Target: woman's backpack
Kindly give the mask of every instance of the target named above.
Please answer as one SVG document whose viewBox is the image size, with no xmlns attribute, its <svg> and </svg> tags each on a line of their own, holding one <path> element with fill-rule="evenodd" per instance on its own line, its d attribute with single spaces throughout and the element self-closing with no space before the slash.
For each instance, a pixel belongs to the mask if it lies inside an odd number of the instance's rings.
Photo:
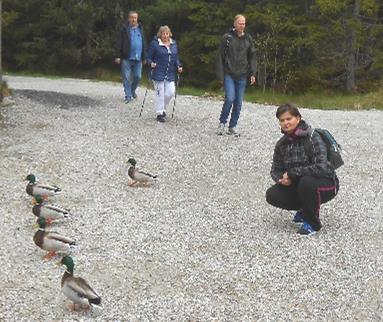
<svg viewBox="0 0 383 322">
<path fill-rule="evenodd" d="M 311 138 L 314 132 L 318 133 L 324 142 L 327 148 L 327 158 L 330 163 L 334 169 L 341 167 L 344 163 L 341 154 L 342 150 L 341 146 L 337 142 L 332 134 L 328 130 L 320 128 L 314 128 L 311 133 L 308 140 L 305 140 L 305 151 L 308 156 L 312 159 L 314 154 L 313 146 L 311 142 Z"/>
</svg>

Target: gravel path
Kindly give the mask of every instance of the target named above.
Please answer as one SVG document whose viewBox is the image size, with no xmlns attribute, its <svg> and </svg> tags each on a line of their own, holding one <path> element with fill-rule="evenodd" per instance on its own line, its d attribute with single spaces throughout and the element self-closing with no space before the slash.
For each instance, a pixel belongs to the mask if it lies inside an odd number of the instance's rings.
<svg viewBox="0 0 383 322">
<path fill-rule="evenodd" d="M 330 321 L 381 321 L 383 316 L 382 215 L 383 146 L 381 125 L 383 114 L 378 111 L 343 112 L 339 111 L 302 110 L 305 119 L 313 126 L 329 128 L 344 147 L 346 165 L 340 169 L 341 190 L 337 198 L 322 208 L 323 230 L 315 236 L 303 237 L 296 234 L 297 226 L 291 223 L 291 213 L 267 206 L 264 195 L 271 182 L 269 171 L 274 144 L 280 135 L 273 107 L 245 103 L 239 126 L 243 135 L 238 139 L 228 136 L 218 137 L 214 134 L 221 105 L 221 101 L 178 96 L 175 119 L 160 125 L 154 120 L 153 91 L 149 92 L 143 116 L 138 118 L 144 88 L 138 89 L 139 100 L 129 106 L 122 103 L 122 88 L 120 84 L 69 79 L 58 80 L 23 77 L 5 77 L 15 92 L 16 104 L 2 109 L 4 121 L 0 127 L 1 197 L 0 255 L 1 263 L 0 290 L 0 321 L 107 320 L 134 321 Z M 54 225 L 54 229 L 77 240 L 79 245 L 74 257 L 76 274 L 86 278 L 102 296 L 103 308 L 81 313 L 67 310 L 68 301 L 60 291 L 60 282 L 64 269 L 41 259 L 44 253 L 33 244 L 33 217 L 23 178 L 32 171 L 43 182 L 56 184 L 64 190 L 53 202 L 70 208 L 74 213 L 73 219 Z M 135 156 L 139 167 L 159 175 L 159 180 L 150 188 L 127 188 L 127 158 Z"/>
</svg>

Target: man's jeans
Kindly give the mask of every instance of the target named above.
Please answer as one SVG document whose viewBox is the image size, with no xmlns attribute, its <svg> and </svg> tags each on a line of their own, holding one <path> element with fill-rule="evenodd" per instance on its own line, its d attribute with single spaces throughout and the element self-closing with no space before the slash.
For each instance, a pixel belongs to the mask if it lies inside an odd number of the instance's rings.
<svg viewBox="0 0 383 322">
<path fill-rule="evenodd" d="M 224 82 L 225 100 L 222 109 L 220 117 L 220 124 L 226 124 L 228 117 L 232 108 L 230 123 L 229 121 L 229 128 L 235 128 L 237 124 L 240 115 L 242 104 L 243 99 L 246 86 L 246 76 L 239 79 L 235 79 L 225 73 L 224 78 Z"/>
<path fill-rule="evenodd" d="M 135 94 L 135 92 L 141 78 L 142 70 L 142 62 L 140 61 L 125 59 L 123 59 L 121 63 L 121 69 L 123 81 L 125 95 L 125 99 L 127 100 L 131 100 Z"/>
</svg>

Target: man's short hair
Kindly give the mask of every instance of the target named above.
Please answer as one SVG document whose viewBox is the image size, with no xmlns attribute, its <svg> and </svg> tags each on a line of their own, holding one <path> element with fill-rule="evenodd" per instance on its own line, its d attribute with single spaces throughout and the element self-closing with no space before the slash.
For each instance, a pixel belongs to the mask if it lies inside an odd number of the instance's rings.
<svg viewBox="0 0 383 322">
<path fill-rule="evenodd" d="M 246 17 L 242 14 L 237 14 L 234 18 L 234 22 L 238 20 L 239 18 L 243 18 L 246 19 Z"/>
<path fill-rule="evenodd" d="M 126 14 L 126 18 L 130 18 L 128 17 L 133 14 L 137 14 L 138 17 L 138 12 L 134 10 L 131 10 L 127 12 L 129 13 Z"/>
</svg>

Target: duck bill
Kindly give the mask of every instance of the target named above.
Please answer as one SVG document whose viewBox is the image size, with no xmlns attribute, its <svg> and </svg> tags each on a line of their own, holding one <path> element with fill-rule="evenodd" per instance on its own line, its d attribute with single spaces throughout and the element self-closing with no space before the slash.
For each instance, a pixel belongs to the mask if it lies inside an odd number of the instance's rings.
<svg viewBox="0 0 383 322">
<path fill-rule="evenodd" d="M 40 228 L 39 227 L 38 223 L 34 223 L 32 226 L 33 230 L 34 229 Z"/>
</svg>

